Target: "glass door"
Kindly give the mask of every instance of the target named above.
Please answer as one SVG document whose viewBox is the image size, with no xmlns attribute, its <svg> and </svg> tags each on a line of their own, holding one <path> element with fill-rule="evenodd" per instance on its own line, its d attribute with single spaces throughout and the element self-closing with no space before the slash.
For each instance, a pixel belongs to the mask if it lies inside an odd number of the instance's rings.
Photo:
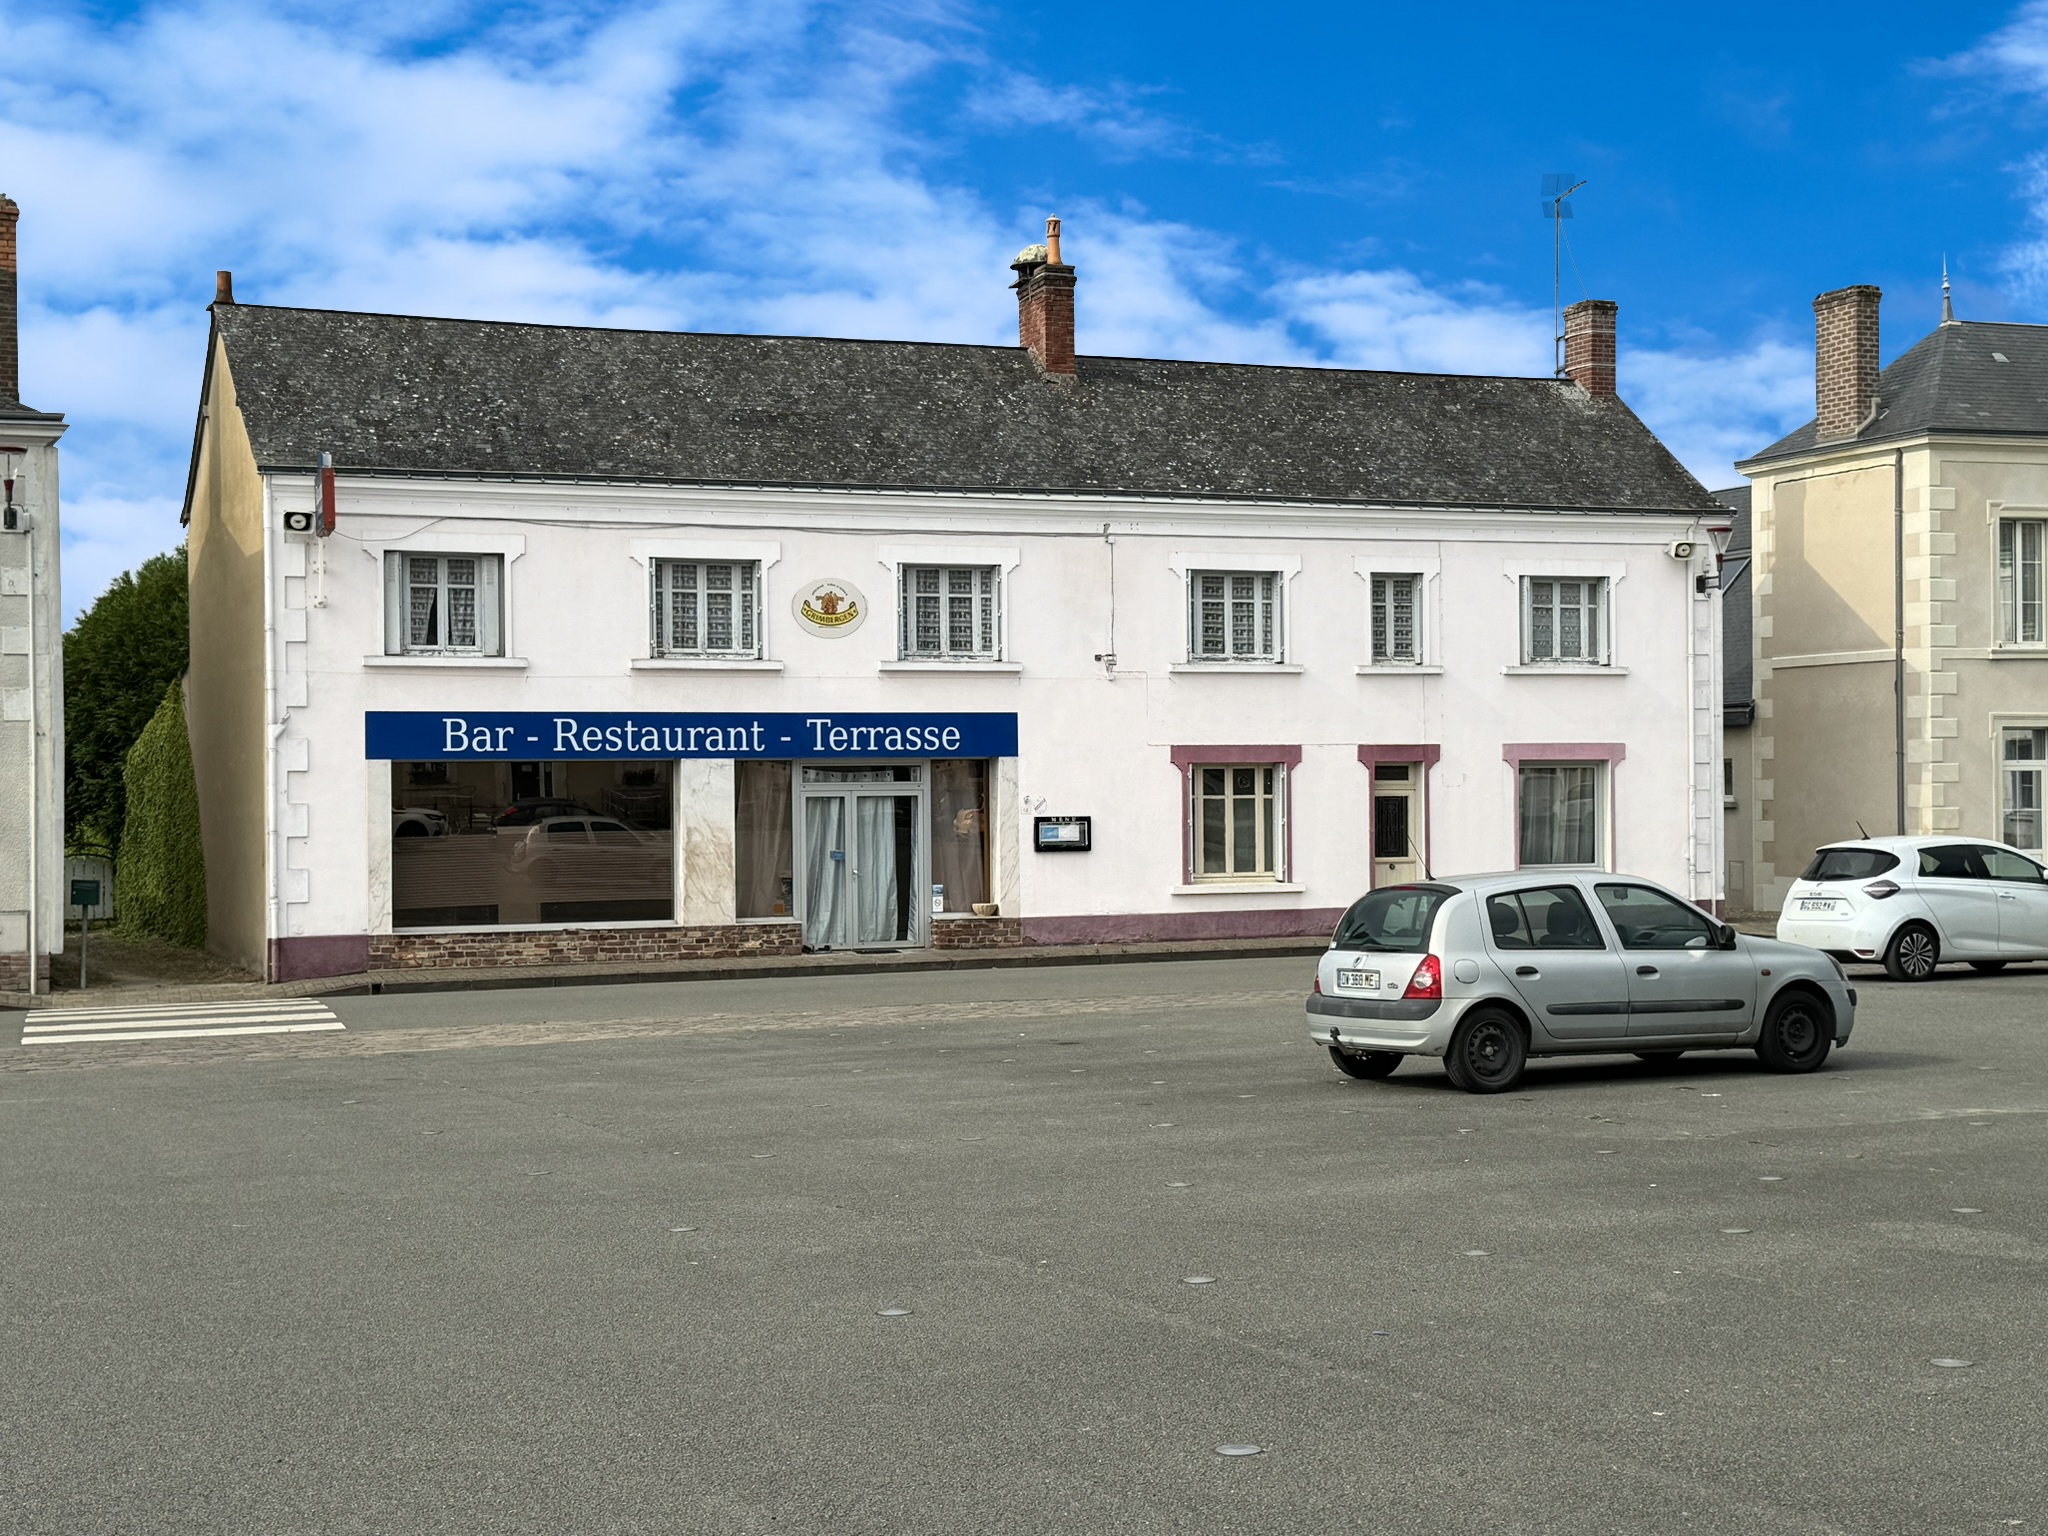
<svg viewBox="0 0 2048 1536">
<path fill-rule="evenodd" d="M 925 836 L 925 778 L 922 764 L 873 768 L 804 767 L 799 836 L 803 850 L 802 921 L 807 949 L 910 947 L 928 943 L 928 855 Z"/>
</svg>

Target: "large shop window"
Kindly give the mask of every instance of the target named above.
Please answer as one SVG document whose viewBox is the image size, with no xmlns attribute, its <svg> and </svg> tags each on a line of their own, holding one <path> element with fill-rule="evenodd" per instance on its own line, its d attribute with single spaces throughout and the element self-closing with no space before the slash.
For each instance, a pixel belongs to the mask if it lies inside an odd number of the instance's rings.
<svg viewBox="0 0 2048 1536">
<path fill-rule="evenodd" d="M 1607 662 L 1607 582 L 1605 578 L 1579 578 L 1524 577 L 1522 585 L 1523 659 L 1524 664 L 1563 663 L 1600 666 Z"/>
<path fill-rule="evenodd" d="M 1189 651 L 1191 661 L 1277 662 L 1281 659 L 1280 582 L 1279 573 L 1196 570 L 1189 573 Z"/>
<path fill-rule="evenodd" d="M 2012 846 L 2037 852 L 2044 850 L 2043 827 L 2044 770 L 2048 770 L 2048 728 L 2022 727 L 2002 730 L 2002 840 Z"/>
<path fill-rule="evenodd" d="M 786 761 L 742 761 L 735 764 L 736 914 L 739 919 L 793 919 L 796 913 L 793 864 L 794 836 L 791 789 L 793 764 Z"/>
<path fill-rule="evenodd" d="M 989 764 L 984 760 L 935 760 L 931 766 L 931 876 L 936 910 L 951 914 L 969 914 L 975 904 L 989 901 L 988 829 L 989 825 Z"/>
<path fill-rule="evenodd" d="M 671 764 L 664 762 L 616 762 L 397 762 L 392 765 L 392 910 L 395 929 L 668 921 L 675 915 Z"/>
<path fill-rule="evenodd" d="M 2048 522 L 2032 519 L 2004 519 L 1998 525 L 1997 578 L 1999 606 L 2000 642 L 2009 645 L 2038 645 L 2048 642 L 2048 625 L 2044 625 L 2043 560 L 2044 529 L 2048 529 Z"/>
<path fill-rule="evenodd" d="M 423 554 L 394 551 L 386 553 L 386 654 L 502 656 L 502 557 L 495 554 Z"/>
<path fill-rule="evenodd" d="M 1598 866 L 1601 860 L 1601 764 L 1525 763 L 1518 770 L 1519 865 L 1524 866 Z"/>
<path fill-rule="evenodd" d="M 1193 877 L 1197 880 L 1280 880 L 1280 801 L 1285 780 L 1285 768 L 1276 764 L 1192 766 Z"/>
<path fill-rule="evenodd" d="M 907 565 L 901 568 L 901 656 L 905 659 L 961 660 L 1000 660 L 999 569 L 994 566 L 952 567 Z"/>
<path fill-rule="evenodd" d="M 661 559 L 653 562 L 652 653 L 656 658 L 755 658 L 759 656 L 758 621 L 759 563 L 751 561 L 704 562 Z"/>
</svg>

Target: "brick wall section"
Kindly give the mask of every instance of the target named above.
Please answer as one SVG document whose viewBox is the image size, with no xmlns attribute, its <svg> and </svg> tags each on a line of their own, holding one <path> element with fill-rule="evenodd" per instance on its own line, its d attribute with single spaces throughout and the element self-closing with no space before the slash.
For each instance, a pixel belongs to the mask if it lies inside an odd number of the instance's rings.
<svg viewBox="0 0 2048 1536">
<path fill-rule="evenodd" d="M 932 947 L 936 950 L 991 948 L 1021 946 L 1024 942 L 1019 919 L 994 917 L 990 918 L 952 918 L 936 920 L 932 923 Z"/>
<path fill-rule="evenodd" d="M 1850 436 L 1862 425 L 1875 397 L 1879 366 L 1881 289 L 1870 285 L 1857 285 L 1818 295 L 1813 302 L 1816 324 L 1816 392 L 1817 436 L 1821 441 Z"/>
<path fill-rule="evenodd" d="M 370 940 L 371 969 L 463 968 L 620 962 L 649 962 L 802 953 L 801 930 L 797 924 L 770 923 L 660 928 L 474 931 L 457 933 L 373 935 Z"/>
<path fill-rule="evenodd" d="M 13 991 L 26 992 L 29 973 L 28 958 L 25 953 L 0 954 L 0 992 Z M 51 957 L 46 955 L 41 958 L 40 975 L 45 991 L 49 985 Z"/>
<path fill-rule="evenodd" d="M 1612 301 L 1586 300 L 1571 305 L 1564 312 L 1565 373 L 1591 396 L 1612 397 L 1616 395 L 1616 342 L 1618 305 Z"/>
</svg>

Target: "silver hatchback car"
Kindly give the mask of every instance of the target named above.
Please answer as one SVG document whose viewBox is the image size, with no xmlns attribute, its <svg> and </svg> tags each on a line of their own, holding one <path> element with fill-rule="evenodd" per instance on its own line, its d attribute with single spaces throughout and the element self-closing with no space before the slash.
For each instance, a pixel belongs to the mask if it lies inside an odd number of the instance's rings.
<svg viewBox="0 0 2048 1536">
<path fill-rule="evenodd" d="M 1604 873 L 1525 870 L 1395 886 L 1372 891 L 1348 909 L 1320 963 L 1307 1009 L 1311 1038 L 1328 1047 L 1338 1068 L 1354 1078 L 1384 1078 L 1408 1055 L 1441 1057 L 1452 1083 L 1471 1092 L 1501 1092 L 1516 1086 L 1529 1056 L 1630 1053 L 1661 1063 L 1696 1049 L 1752 1048 L 1767 1067 L 1784 1072 L 1814 1072 L 1851 1035 L 1857 998 L 1836 961 L 1814 948 L 1741 934 L 1650 881 Z"/>
</svg>

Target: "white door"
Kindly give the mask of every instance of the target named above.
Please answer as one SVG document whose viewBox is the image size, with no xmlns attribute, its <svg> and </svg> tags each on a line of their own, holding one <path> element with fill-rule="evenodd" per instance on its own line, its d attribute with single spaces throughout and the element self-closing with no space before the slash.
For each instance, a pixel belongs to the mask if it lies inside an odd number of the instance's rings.
<svg viewBox="0 0 2048 1536">
<path fill-rule="evenodd" d="M 1934 915 L 1941 933 L 1943 959 L 1995 958 L 2000 953 L 1999 892 L 1984 866 L 1982 846 L 1960 843 L 1922 848 L 1918 853 L 1918 879 L 1914 888 Z"/>
<path fill-rule="evenodd" d="M 1372 776 L 1373 887 L 1378 888 L 1415 881 L 1422 876 L 1420 850 L 1423 834 L 1420 773 L 1419 764 L 1377 764 Z"/>
</svg>

